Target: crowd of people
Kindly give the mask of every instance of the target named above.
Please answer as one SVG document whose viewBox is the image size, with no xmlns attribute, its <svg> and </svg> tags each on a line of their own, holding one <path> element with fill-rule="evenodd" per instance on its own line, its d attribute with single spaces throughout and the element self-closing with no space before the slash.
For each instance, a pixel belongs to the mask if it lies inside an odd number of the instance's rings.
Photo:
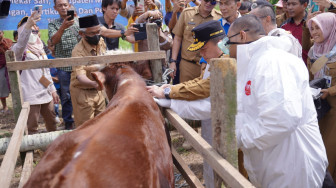
<svg viewBox="0 0 336 188">
<path fill-rule="evenodd" d="M 37 23 L 44 17 L 34 12 L 29 16 L 22 18 L 13 34 L 15 42 L 5 38 L 0 30 L 0 96 L 4 114 L 9 110 L 5 101 L 11 91 L 6 66 L 5 51 L 14 50 L 16 59 L 21 61 L 92 56 L 101 56 L 112 50 L 120 50 L 119 39 L 124 40 L 132 44 L 134 52 L 148 51 L 146 36 L 140 33 L 142 23 L 156 23 L 158 27 L 160 49 L 167 52 L 167 59 L 162 61 L 163 68 L 171 70 L 171 83 L 159 86 L 148 86 L 147 89 L 153 96 L 158 105 L 172 109 L 184 118 L 202 121 L 202 136 L 210 145 L 212 141 L 210 92 L 210 59 L 229 57 L 237 59 L 237 99 L 236 134 L 239 151 L 239 171 L 257 187 L 335 187 L 336 175 L 336 140 L 333 136 L 336 132 L 336 3 L 329 0 L 313 0 L 314 4 L 307 0 L 280 0 L 273 5 L 265 0 L 165 0 L 165 16 L 162 12 L 163 6 L 159 0 L 145 0 L 145 7 L 127 4 L 127 0 L 103 0 L 101 6 L 104 16 L 91 15 L 83 17 L 77 16 L 75 7 L 66 0 L 54 0 L 54 8 L 60 16 L 48 24 L 48 43 L 41 40 Z M 58 102 L 62 107 L 62 118 L 66 129 L 73 129 L 96 116 L 106 108 L 106 100 L 100 85 L 92 79 L 91 70 L 86 66 L 72 66 L 53 69 L 44 68 L 24 70 L 20 73 L 23 99 L 31 104 L 27 125 L 29 134 L 38 133 L 38 117 L 43 117 L 47 131 L 55 131 L 59 121 Z M 327 87 L 321 89 L 321 100 L 326 100 L 331 109 L 318 120 L 308 80 L 326 79 Z M 146 80 L 153 79 L 149 61 L 142 61 L 133 67 Z M 204 178 L 206 187 L 214 187 L 214 177 L 212 168 L 204 162 Z M 127 28 L 114 21 L 119 13 L 128 20 Z M 74 10 L 74 16 L 68 15 L 68 10 Z"/>
</svg>

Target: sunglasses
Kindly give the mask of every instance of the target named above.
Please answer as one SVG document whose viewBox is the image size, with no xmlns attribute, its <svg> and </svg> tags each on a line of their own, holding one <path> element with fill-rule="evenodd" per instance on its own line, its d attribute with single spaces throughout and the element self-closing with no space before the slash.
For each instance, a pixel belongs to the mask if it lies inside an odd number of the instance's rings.
<svg viewBox="0 0 336 188">
<path fill-rule="evenodd" d="M 33 35 L 34 34 L 38 34 L 39 32 L 39 30 L 32 30 Z"/>
<path fill-rule="evenodd" d="M 216 5 L 217 3 L 217 1 L 215 0 L 204 0 L 206 3 L 211 2 L 211 5 Z"/>
</svg>

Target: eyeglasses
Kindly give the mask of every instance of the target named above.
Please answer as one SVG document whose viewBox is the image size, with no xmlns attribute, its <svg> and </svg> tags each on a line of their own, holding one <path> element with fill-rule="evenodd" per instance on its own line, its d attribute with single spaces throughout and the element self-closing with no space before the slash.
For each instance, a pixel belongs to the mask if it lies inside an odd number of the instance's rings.
<svg viewBox="0 0 336 188">
<path fill-rule="evenodd" d="M 228 39 L 226 43 L 227 45 L 236 44 L 248 44 L 252 42 L 243 43 L 237 42 L 231 42 L 230 39 L 231 38 L 236 36 L 240 34 L 240 32 L 237 33 L 231 36 L 227 36 Z M 248 30 L 250 29 L 246 29 L 242 31 L 247 32 L 250 31 Z"/>
<path fill-rule="evenodd" d="M 38 34 L 39 32 L 39 30 L 32 30 L 33 35 L 34 34 Z"/>
<path fill-rule="evenodd" d="M 204 0 L 206 3 L 211 2 L 211 5 L 216 5 L 217 3 L 217 1 L 215 0 Z"/>
</svg>

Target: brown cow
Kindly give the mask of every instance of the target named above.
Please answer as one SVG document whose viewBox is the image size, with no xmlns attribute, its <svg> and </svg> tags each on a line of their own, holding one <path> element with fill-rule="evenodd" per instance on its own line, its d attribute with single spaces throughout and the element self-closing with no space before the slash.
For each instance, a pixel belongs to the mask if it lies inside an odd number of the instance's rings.
<svg viewBox="0 0 336 188">
<path fill-rule="evenodd" d="M 105 67 L 101 72 L 92 73 L 93 77 L 98 80 L 101 86 L 105 86 L 109 97 L 115 94 L 111 100 L 106 110 L 93 119 L 86 122 L 79 128 L 56 139 L 49 147 L 41 160 L 34 170 L 25 187 L 137 187 L 174 187 L 174 179 L 172 157 L 165 133 L 163 118 L 158 107 L 150 94 L 146 91 L 145 84 L 141 77 L 137 74 L 129 67 L 122 66 L 118 69 L 114 66 Z"/>
</svg>

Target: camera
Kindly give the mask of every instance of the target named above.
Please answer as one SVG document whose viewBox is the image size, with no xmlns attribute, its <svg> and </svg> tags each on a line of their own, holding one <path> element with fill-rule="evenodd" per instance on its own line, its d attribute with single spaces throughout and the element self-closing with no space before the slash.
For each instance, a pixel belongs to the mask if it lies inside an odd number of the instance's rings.
<svg viewBox="0 0 336 188">
<path fill-rule="evenodd" d="M 149 23 L 156 23 L 158 27 L 161 27 L 162 25 L 162 20 L 163 22 L 162 18 L 158 19 L 153 19 L 151 16 L 149 19 Z"/>
</svg>

